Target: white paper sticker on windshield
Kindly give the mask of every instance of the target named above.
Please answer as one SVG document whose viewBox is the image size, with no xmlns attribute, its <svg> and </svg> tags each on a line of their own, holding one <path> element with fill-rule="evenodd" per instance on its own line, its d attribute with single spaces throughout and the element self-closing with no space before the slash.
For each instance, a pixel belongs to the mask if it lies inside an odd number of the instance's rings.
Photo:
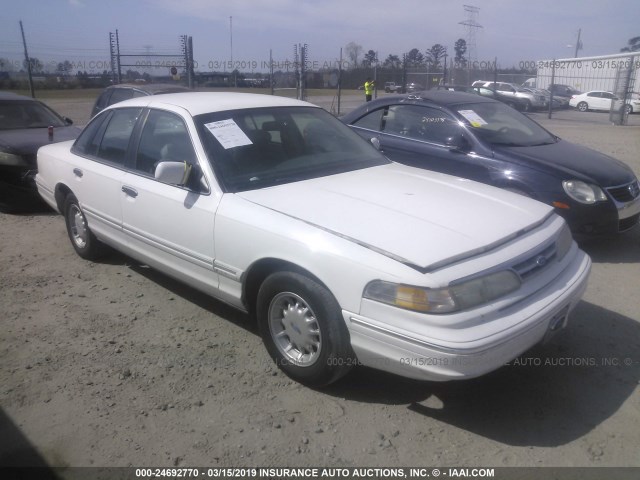
<svg viewBox="0 0 640 480">
<path fill-rule="evenodd" d="M 227 120 L 218 121 L 205 124 L 205 126 L 214 136 L 225 149 L 226 149 L 253 144 L 247 136 L 240 128 L 232 118 Z"/>
<path fill-rule="evenodd" d="M 470 122 L 471 125 L 475 127 L 480 127 L 483 125 L 487 125 L 487 122 L 482 119 L 475 111 L 471 110 L 460 110 L 459 113 Z"/>
</svg>

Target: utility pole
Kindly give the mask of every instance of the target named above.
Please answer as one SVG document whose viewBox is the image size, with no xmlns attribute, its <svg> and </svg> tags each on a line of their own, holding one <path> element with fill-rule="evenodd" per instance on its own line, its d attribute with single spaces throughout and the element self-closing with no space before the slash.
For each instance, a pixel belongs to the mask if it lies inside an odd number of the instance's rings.
<svg viewBox="0 0 640 480">
<path fill-rule="evenodd" d="M 24 49 L 25 60 L 27 65 L 28 78 L 30 90 L 31 97 L 35 99 L 35 96 L 33 84 L 31 64 L 27 49 L 27 46 L 23 26 L 21 19 L 19 22 L 21 31 Z"/>
<path fill-rule="evenodd" d="M 582 50 L 581 35 L 581 29 L 579 29 L 578 32 L 577 38 L 575 51 L 574 58 L 577 58 L 578 56 L 578 52 L 581 48 Z"/>
</svg>

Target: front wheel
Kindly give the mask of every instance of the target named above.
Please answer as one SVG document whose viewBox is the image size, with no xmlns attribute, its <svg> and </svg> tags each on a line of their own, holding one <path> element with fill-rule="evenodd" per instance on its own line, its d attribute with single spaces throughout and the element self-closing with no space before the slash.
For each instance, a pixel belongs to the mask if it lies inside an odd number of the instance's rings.
<svg viewBox="0 0 640 480">
<path fill-rule="evenodd" d="M 585 102 L 581 102 L 577 105 L 577 109 L 581 112 L 587 112 L 588 110 L 588 104 Z"/>
<path fill-rule="evenodd" d="M 94 260 L 103 255 L 106 249 L 105 245 L 100 242 L 90 230 L 85 216 L 76 197 L 72 193 L 66 197 L 63 210 L 68 234 L 72 245 L 79 256 L 89 260 Z"/>
<path fill-rule="evenodd" d="M 279 368 L 291 378 L 301 383 L 315 387 L 325 386 L 337 380 L 347 373 L 355 362 L 347 329 L 344 323 L 339 305 L 331 293 L 322 285 L 310 277 L 294 272 L 283 271 L 272 274 L 264 281 L 259 290 L 257 300 L 257 314 L 261 335 L 268 352 Z"/>
<path fill-rule="evenodd" d="M 627 104 L 626 104 L 624 108 L 625 108 L 625 112 L 628 116 L 629 115 L 633 113 L 633 109 L 631 105 Z"/>
</svg>

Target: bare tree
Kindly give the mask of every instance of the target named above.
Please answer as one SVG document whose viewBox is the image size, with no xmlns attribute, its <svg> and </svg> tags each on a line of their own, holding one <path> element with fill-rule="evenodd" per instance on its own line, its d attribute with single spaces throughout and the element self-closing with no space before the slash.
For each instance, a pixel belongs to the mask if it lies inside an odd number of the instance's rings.
<svg viewBox="0 0 640 480">
<path fill-rule="evenodd" d="M 345 52 L 350 61 L 352 68 L 356 68 L 359 63 L 358 61 L 360 56 L 363 51 L 363 47 L 355 42 L 349 42 L 345 47 Z"/>
</svg>

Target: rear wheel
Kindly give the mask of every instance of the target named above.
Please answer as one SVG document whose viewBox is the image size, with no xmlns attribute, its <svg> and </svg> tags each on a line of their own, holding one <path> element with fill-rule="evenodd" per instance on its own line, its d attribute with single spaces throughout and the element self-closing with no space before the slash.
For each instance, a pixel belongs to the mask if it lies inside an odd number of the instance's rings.
<svg viewBox="0 0 640 480">
<path fill-rule="evenodd" d="M 577 105 L 577 109 L 581 112 L 587 112 L 588 110 L 588 104 L 585 102 L 581 102 Z"/>
<path fill-rule="evenodd" d="M 72 193 L 66 197 L 63 210 L 65 218 L 68 234 L 72 245 L 79 256 L 89 260 L 95 260 L 104 254 L 106 250 L 106 246 L 100 242 L 90 230 L 85 216 L 76 197 Z"/>
<path fill-rule="evenodd" d="M 315 280 L 299 273 L 285 271 L 272 274 L 264 281 L 259 290 L 257 300 L 257 315 L 262 338 L 269 353 L 279 368 L 294 380 L 310 386 L 319 387 L 330 384 L 346 374 L 354 363 L 354 356 L 350 344 L 348 332 L 343 320 L 340 307 L 331 293 L 322 285 Z"/>
<path fill-rule="evenodd" d="M 633 109 L 631 105 L 627 104 L 625 106 L 625 113 L 627 114 L 631 114 L 633 113 Z"/>
</svg>

